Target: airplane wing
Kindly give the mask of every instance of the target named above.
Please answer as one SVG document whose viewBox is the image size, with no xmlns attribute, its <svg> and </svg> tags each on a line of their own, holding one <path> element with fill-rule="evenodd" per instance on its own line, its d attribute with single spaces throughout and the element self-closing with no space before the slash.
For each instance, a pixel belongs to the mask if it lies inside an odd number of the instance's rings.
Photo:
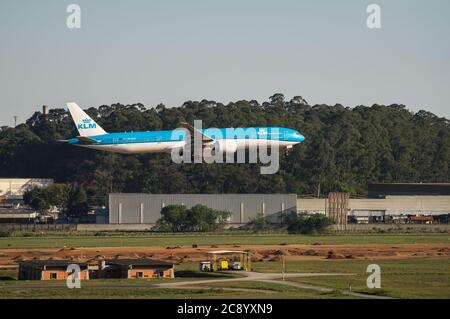
<svg viewBox="0 0 450 319">
<path fill-rule="evenodd" d="M 195 136 L 197 134 L 201 136 L 202 138 L 203 143 L 207 143 L 212 142 L 215 140 L 210 137 L 204 134 L 199 130 L 195 128 L 191 125 L 190 124 L 185 122 L 182 122 L 180 123 L 181 127 L 182 127 L 186 129 L 190 132 L 192 136 Z"/>
</svg>

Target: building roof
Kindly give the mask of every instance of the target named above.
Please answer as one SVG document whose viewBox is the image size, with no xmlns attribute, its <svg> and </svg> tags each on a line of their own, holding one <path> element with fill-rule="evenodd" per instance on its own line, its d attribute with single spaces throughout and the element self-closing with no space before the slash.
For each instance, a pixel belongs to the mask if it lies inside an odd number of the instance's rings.
<svg viewBox="0 0 450 319">
<path fill-rule="evenodd" d="M 369 197 L 376 197 L 388 195 L 450 195 L 450 183 L 368 183 L 368 193 Z"/>
<path fill-rule="evenodd" d="M 164 261 L 151 259 L 113 259 L 111 260 L 105 260 L 106 264 L 112 265 L 125 266 L 167 266 L 172 267 L 174 263 L 169 263 Z"/>
<path fill-rule="evenodd" d="M 12 208 L 4 208 L 0 207 L 0 218 L 4 219 L 11 218 L 11 219 L 18 218 L 35 218 L 39 215 L 36 212 L 30 209 L 26 209 L 22 208 L 18 209 Z"/>
<path fill-rule="evenodd" d="M 433 219 L 433 217 L 431 216 L 413 216 L 409 219 L 412 221 L 432 221 Z"/>
<path fill-rule="evenodd" d="M 245 251 L 241 251 L 225 250 L 219 250 L 215 251 L 207 252 L 207 254 L 247 254 L 250 252 Z"/>
<path fill-rule="evenodd" d="M 19 264 L 29 265 L 39 267 L 49 266 L 56 267 L 66 267 L 72 264 L 75 264 L 80 266 L 81 267 L 86 267 L 88 263 L 82 262 L 71 261 L 63 260 L 29 260 L 27 261 L 20 261 Z"/>
</svg>

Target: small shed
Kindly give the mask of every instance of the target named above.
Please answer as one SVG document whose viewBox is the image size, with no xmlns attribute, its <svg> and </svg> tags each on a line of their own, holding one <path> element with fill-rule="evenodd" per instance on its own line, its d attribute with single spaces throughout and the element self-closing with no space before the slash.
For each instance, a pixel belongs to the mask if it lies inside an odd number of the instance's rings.
<svg viewBox="0 0 450 319">
<path fill-rule="evenodd" d="M 174 278 L 174 264 L 158 260 L 148 259 L 114 259 L 104 261 L 104 269 L 100 269 L 104 277 L 109 278 L 126 278 L 130 279 L 139 278 L 155 278 L 159 277 L 166 278 Z"/>
<path fill-rule="evenodd" d="M 411 216 L 410 218 L 410 222 L 414 224 L 432 224 L 433 222 L 433 217 L 431 216 Z"/>
<path fill-rule="evenodd" d="M 215 251 L 207 252 L 208 261 L 200 261 L 200 271 L 212 271 L 235 270 L 240 270 L 251 271 L 251 255 L 249 251 L 223 250 L 219 250 Z"/>
<path fill-rule="evenodd" d="M 82 263 L 73 261 L 59 260 L 31 260 L 27 261 L 23 261 L 19 262 L 19 271 L 18 280 L 66 280 L 70 274 L 67 270 L 69 265 L 74 264 L 78 265 L 80 268 L 80 280 L 89 280 L 89 275 L 88 266 L 86 263 Z"/>
</svg>

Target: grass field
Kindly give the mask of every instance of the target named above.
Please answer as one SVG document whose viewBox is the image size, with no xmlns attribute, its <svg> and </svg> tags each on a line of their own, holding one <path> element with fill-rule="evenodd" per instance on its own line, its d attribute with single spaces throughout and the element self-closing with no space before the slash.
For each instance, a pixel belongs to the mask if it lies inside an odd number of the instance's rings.
<svg viewBox="0 0 450 319">
<path fill-rule="evenodd" d="M 348 291 L 351 285 L 351 291 L 388 296 L 398 298 L 450 298 L 450 259 L 416 259 L 394 260 L 333 260 L 311 261 L 285 261 L 285 272 L 318 273 L 346 273 L 355 275 L 343 276 L 309 277 L 297 277 L 286 279 L 291 281 L 331 288 L 337 291 L 333 294 L 312 292 L 318 297 L 325 298 L 346 297 L 339 291 Z M 366 269 L 369 264 L 378 264 L 381 269 L 381 289 L 369 289 L 366 284 L 367 276 Z M 254 270 L 260 272 L 282 272 L 282 264 L 279 260 L 274 262 L 261 262 L 253 263 Z M 254 288 L 268 283 L 234 282 L 232 283 L 217 283 L 211 287 L 248 287 L 250 283 Z M 288 291 L 293 287 L 279 286 L 282 291 Z"/>
<path fill-rule="evenodd" d="M 280 244 L 312 244 L 318 242 L 322 244 L 401 244 L 424 243 L 450 243 L 450 234 L 358 234 L 326 235 L 314 235 L 264 234 L 260 235 L 250 234 L 238 234 L 216 235 L 201 234 L 189 235 L 166 234 L 162 235 L 132 236 L 114 236 L 110 237 L 98 236 L 51 237 L 6 237 L 0 238 L 0 249 L 5 248 L 47 248 L 74 247 L 111 247 L 134 246 L 189 246 L 193 244 L 202 245 L 223 245 L 227 244 L 234 245 L 253 244 L 257 245 Z"/>
<path fill-rule="evenodd" d="M 300 278 L 290 278 L 292 281 L 343 290 L 348 290 L 351 285 L 352 291 L 359 292 L 372 293 L 394 297 L 405 298 L 450 298 L 450 259 L 408 259 L 404 260 L 333 260 L 313 261 L 291 262 L 286 263 L 286 272 L 329 272 L 354 273 L 354 276 L 345 276 Z M 381 289 L 368 289 L 366 285 L 367 274 L 366 269 L 369 264 L 378 264 L 381 269 Z M 276 272 L 281 270 L 281 262 L 273 262 L 271 263 L 254 263 L 255 270 L 263 272 Z"/>
<path fill-rule="evenodd" d="M 175 289 L 165 288 L 134 287 L 116 288 L 96 288 L 87 287 L 80 289 L 72 289 L 62 288 L 57 290 L 49 288 L 33 289 L 9 289 L 0 291 L 0 298 L 24 298 L 28 299 L 32 298 L 65 299 L 100 298 L 105 299 L 109 298 L 120 299 L 203 299 L 211 298 L 218 299 L 234 299 L 275 298 L 279 299 L 310 298 L 335 298 L 341 296 L 336 294 L 316 293 L 299 289 L 291 289 L 288 291 L 274 292 L 273 294 L 261 293 L 257 294 L 251 291 L 239 291 L 220 288 L 200 288 L 196 289 L 192 288 Z"/>
<path fill-rule="evenodd" d="M 202 284 L 197 287 L 171 289 L 167 288 L 156 288 L 155 284 L 169 282 L 204 280 L 204 274 L 196 273 L 197 263 L 186 263 L 178 267 L 180 277 L 173 279 L 128 280 L 94 280 L 82 282 L 82 289 L 68 290 L 63 282 L 21 281 L 12 280 L 6 281 L 0 281 L 0 298 L 180 298 L 299 298 L 355 298 L 344 294 L 351 285 L 352 291 L 401 298 L 450 298 L 450 259 L 410 259 L 392 261 L 380 260 L 349 260 L 297 261 L 286 261 L 286 272 L 334 272 L 354 274 L 346 276 L 308 277 L 294 277 L 285 280 L 300 283 L 332 288 L 332 292 L 320 292 L 288 286 L 281 284 L 250 281 L 239 281 Z M 371 263 L 375 263 L 381 266 L 381 289 L 367 289 L 366 284 L 366 266 Z M 261 272 L 281 272 L 281 262 L 259 262 L 253 264 L 254 269 Z M 221 273 L 206 275 L 213 279 L 219 279 L 224 278 Z M 225 276 L 232 278 L 237 275 L 225 274 Z"/>
<path fill-rule="evenodd" d="M 237 299 L 254 298 L 356 298 L 346 294 L 351 286 L 351 291 L 401 298 L 450 298 L 450 258 L 444 257 L 424 257 L 388 259 L 346 259 L 290 260 L 286 258 L 285 271 L 291 273 L 338 273 L 355 274 L 350 276 L 304 277 L 292 277 L 285 279 L 291 282 L 329 288 L 331 292 L 322 292 L 291 286 L 281 283 L 239 280 L 230 282 L 220 282 L 173 288 L 154 286 L 160 283 L 186 281 L 192 282 L 207 279 L 239 278 L 239 275 L 218 273 L 212 274 L 199 273 L 197 262 L 183 262 L 176 266 L 176 279 L 109 280 L 90 280 L 82 283 L 82 289 L 67 289 L 64 282 L 1 280 L 9 278 L 16 278 L 18 270 L 0 269 L 0 298 L 175 298 L 179 299 L 194 298 L 233 298 Z M 7 253 L 8 248 L 22 248 L 26 249 L 39 248 L 82 247 L 135 247 L 140 246 L 155 247 L 180 246 L 189 247 L 194 244 L 201 246 L 220 245 L 274 245 L 297 244 L 380 244 L 395 245 L 416 243 L 421 244 L 435 243 L 450 244 L 450 234 L 333 234 L 323 235 L 253 234 L 230 234 L 225 235 L 209 234 L 133 234 L 117 236 L 4 237 L 0 239 L 0 249 Z M 367 274 L 366 269 L 369 264 L 378 264 L 381 268 L 381 289 L 368 289 L 366 285 Z M 253 271 L 281 273 L 282 265 L 281 260 L 252 262 Z"/>
</svg>

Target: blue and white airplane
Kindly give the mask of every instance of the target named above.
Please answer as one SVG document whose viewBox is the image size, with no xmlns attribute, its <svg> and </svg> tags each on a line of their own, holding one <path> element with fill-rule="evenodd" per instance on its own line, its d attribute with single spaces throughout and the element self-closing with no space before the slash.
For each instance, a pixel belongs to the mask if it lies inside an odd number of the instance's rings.
<svg viewBox="0 0 450 319">
<path fill-rule="evenodd" d="M 80 135 L 66 141 L 72 145 L 104 151 L 127 154 L 156 153 L 169 153 L 174 149 L 178 149 L 182 148 L 189 142 L 187 137 L 197 135 L 201 136 L 201 141 L 203 148 L 210 148 L 216 151 L 221 150 L 224 154 L 233 153 L 240 149 L 246 149 L 257 146 L 277 146 L 289 149 L 305 140 L 304 136 L 297 131 L 292 129 L 280 127 L 265 127 L 206 129 L 197 129 L 186 123 L 181 123 L 182 129 L 172 130 L 137 132 L 109 133 L 105 131 L 88 115 L 75 103 L 66 103 Z M 229 132 L 233 132 L 230 137 Z"/>
</svg>

